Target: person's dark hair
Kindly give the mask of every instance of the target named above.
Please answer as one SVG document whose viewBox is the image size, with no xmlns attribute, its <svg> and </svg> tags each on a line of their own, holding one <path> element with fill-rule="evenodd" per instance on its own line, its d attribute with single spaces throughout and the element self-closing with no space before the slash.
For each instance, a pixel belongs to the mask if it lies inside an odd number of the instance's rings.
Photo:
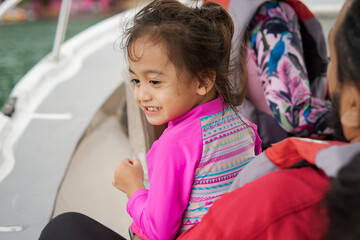
<svg viewBox="0 0 360 240">
<path fill-rule="evenodd" d="M 324 197 L 325 206 L 328 210 L 329 221 L 328 230 L 324 238 L 327 240 L 354 240 L 360 239 L 360 227 L 359 229 L 360 216 L 360 151 L 352 159 L 350 163 L 342 168 L 335 179 L 333 179 L 330 190 Z"/>
<path fill-rule="evenodd" d="M 197 76 L 201 84 L 206 84 L 202 81 L 201 74 L 206 74 L 210 77 L 216 75 L 214 86 L 218 94 L 222 96 L 225 102 L 235 110 L 235 106 L 240 105 L 245 98 L 247 82 L 246 69 L 243 58 L 238 57 L 238 61 L 232 62 L 238 66 L 237 69 L 230 65 L 231 44 L 234 31 L 234 25 L 230 16 L 226 10 L 216 3 L 208 2 L 200 7 L 193 7 L 187 6 L 175 0 L 168 0 L 164 1 L 156 0 L 147 5 L 139 12 L 136 15 L 132 26 L 126 29 L 125 33 L 126 41 L 125 45 L 129 58 L 135 62 L 139 58 L 131 49 L 132 44 L 138 39 L 142 37 L 147 37 L 147 41 L 152 44 L 163 44 L 167 50 L 168 59 L 175 65 L 178 75 L 184 69 L 194 76 Z M 230 70 L 233 72 L 241 72 L 242 76 L 236 76 L 241 80 L 240 87 L 235 86 L 235 81 L 230 80 Z M 245 48 L 242 46 L 242 53 L 245 53 Z"/>
<path fill-rule="evenodd" d="M 360 88 L 360 25 L 360 0 L 347 0 L 350 1 L 351 6 L 349 7 L 345 16 L 339 27 L 335 37 L 335 48 L 337 60 L 337 65 L 338 79 L 341 84 L 348 83 L 354 84 Z"/>
</svg>

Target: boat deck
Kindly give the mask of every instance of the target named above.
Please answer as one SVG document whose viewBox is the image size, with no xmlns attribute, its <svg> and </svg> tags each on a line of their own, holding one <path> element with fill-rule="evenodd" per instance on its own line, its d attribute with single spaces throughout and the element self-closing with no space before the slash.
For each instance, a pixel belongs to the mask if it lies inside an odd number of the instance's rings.
<svg viewBox="0 0 360 240">
<path fill-rule="evenodd" d="M 106 63 L 124 64 L 122 53 L 113 50 L 113 40 L 106 45 L 91 54 L 82 64 L 78 72 L 67 81 L 60 83 L 46 98 L 36 110 L 25 130 L 18 139 L 14 147 L 15 167 L 8 177 L 1 182 L 0 189 L 0 238 L 9 240 L 16 239 L 37 239 L 41 231 L 52 215 L 60 184 L 65 187 L 57 202 L 56 214 L 66 211 L 79 211 L 91 216 L 116 230 L 127 232 L 130 220 L 125 210 L 124 194 L 112 186 L 113 171 L 117 163 L 121 158 L 129 155 L 128 140 L 120 125 L 119 119 L 110 115 L 106 117 L 106 121 L 89 134 L 88 138 L 78 146 L 78 150 L 70 167 L 68 166 L 78 143 L 94 117 L 98 114 L 110 114 L 99 112 L 103 104 L 123 82 L 121 68 Z M 73 195 L 78 195 L 80 202 L 69 202 L 69 199 L 75 199 Z M 62 183 L 66 169 L 69 169 L 66 180 Z M 111 156 L 103 153 L 110 149 Z M 101 154 L 96 152 L 98 148 L 102 148 Z M 126 225 L 121 229 L 121 223 L 125 221 Z M 95 136 L 101 142 L 93 141 Z"/>
</svg>

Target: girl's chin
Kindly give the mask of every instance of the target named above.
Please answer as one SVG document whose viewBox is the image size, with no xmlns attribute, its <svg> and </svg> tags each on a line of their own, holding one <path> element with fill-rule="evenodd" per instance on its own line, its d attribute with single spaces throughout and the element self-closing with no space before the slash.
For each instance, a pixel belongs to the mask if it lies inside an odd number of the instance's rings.
<svg viewBox="0 0 360 240">
<path fill-rule="evenodd" d="M 168 122 L 166 121 L 164 121 L 156 120 L 150 117 L 147 117 L 147 122 L 148 120 L 149 124 L 156 126 L 159 126 L 164 124 Z"/>
</svg>

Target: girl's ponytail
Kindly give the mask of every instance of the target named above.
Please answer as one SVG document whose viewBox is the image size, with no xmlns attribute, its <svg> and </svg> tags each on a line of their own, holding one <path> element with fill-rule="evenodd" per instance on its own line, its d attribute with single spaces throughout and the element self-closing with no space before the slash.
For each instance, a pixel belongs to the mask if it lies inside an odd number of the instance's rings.
<svg viewBox="0 0 360 240">
<path fill-rule="evenodd" d="M 212 2 L 206 2 L 199 10 L 200 16 L 204 18 L 209 20 L 210 22 L 216 26 L 216 28 L 219 32 L 223 38 L 224 44 L 224 49 L 231 49 L 231 42 L 234 32 L 234 25 L 231 17 L 227 11 L 224 8 L 217 4 Z"/>
<path fill-rule="evenodd" d="M 226 102 L 230 105 L 235 112 L 237 111 L 235 107 L 243 103 L 246 95 L 247 83 L 247 76 L 246 61 L 247 49 L 244 43 L 242 41 L 240 46 L 233 46 L 236 47 L 240 47 L 240 51 L 237 49 L 232 49 L 232 40 L 234 36 L 234 24 L 230 15 L 223 7 L 216 3 L 210 2 L 206 2 L 202 7 L 198 9 L 199 15 L 201 17 L 208 20 L 214 27 L 214 31 L 222 37 L 222 42 L 219 46 L 223 49 L 218 52 L 224 51 L 223 56 L 228 62 L 226 63 L 228 71 L 220 71 L 216 74 L 220 75 L 215 86 L 217 90 L 222 96 Z M 235 51 L 235 54 L 232 54 L 231 50 Z M 231 57 L 235 57 L 232 60 Z"/>
</svg>

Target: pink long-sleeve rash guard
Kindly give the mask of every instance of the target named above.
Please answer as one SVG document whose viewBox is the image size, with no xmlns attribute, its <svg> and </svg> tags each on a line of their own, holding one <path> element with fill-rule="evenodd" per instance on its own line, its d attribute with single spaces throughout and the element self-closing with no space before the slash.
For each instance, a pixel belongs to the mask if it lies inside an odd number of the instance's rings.
<svg viewBox="0 0 360 240">
<path fill-rule="evenodd" d="M 131 230 L 142 239 L 174 239 L 178 233 L 184 211 L 187 209 L 194 178 L 195 171 L 202 155 L 203 147 L 203 141 L 202 128 L 200 118 L 223 111 L 223 106 L 222 97 L 216 99 L 196 107 L 183 116 L 168 123 L 168 127 L 157 141 L 152 146 L 146 157 L 147 161 L 149 177 L 149 189 L 142 189 L 135 192 L 130 198 L 127 204 L 127 211 L 134 220 L 131 226 Z"/>
</svg>

